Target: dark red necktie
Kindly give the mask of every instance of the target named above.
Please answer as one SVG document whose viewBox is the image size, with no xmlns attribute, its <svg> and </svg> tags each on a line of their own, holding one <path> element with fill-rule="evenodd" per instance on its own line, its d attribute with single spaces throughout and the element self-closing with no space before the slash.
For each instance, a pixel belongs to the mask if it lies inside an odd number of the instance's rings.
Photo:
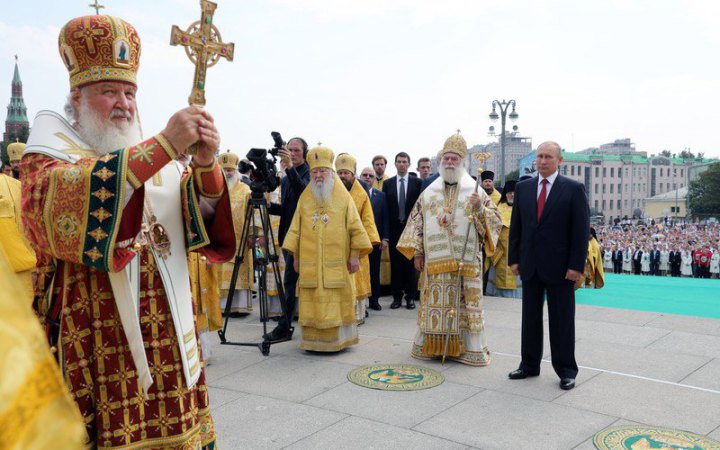
<svg viewBox="0 0 720 450">
<path fill-rule="evenodd" d="M 546 189 L 548 181 L 547 179 L 543 178 L 541 182 L 542 186 L 539 196 L 537 200 L 537 217 L 539 221 L 543 211 L 545 205 L 547 193 L 547 189 Z"/>
</svg>

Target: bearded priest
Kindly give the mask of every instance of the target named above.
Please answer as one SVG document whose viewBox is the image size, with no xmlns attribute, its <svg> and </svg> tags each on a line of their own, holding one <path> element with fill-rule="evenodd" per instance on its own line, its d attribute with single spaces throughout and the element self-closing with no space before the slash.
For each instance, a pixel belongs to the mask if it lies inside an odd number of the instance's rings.
<svg viewBox="0 0 720 450">
<path fill-rule="evenodd" d="M 308 152 L 307 161 L 309 165 L 311 182 L 301 195 L 298 206 L 283 244 L 283 249 L 293 254 L 295 269 L 299 274 L 297 292 L 299 300 L 299 323 L 302 329 L 301 349 L 322 352 L 336 352 L 358 342 L 355 289 L 352 274 L 360 269 L 359 258 L 370 253 L 372 246 L 351 196 L 333 169 L 334 154 L 331 149 L 324 147 L 315 147 Z"/>
<path fill-rule="evenodd" d="M 71 19 L 59 32 L 59 53 L 70 75 L 70 92 L 65 110 L 69 122 L 54 112 L 42 111 L 36 116 L 20 166 L 23 194 L 23 220 L 38 258 L 36 290 L 37 311 L 57 349 L 61 370 L 86 424 L 88 448 L 213 448 L 216 438 L 210 412 L 201 351 L 194 322 L 187 256 L 188 251 L 200 251 L 212 264 L 228 261 L 236 249 L 229 198 L 224 177 L 215 157 L 221 139 L 209 112 L 191 106 L 172 114 L 165 129 L 150 138 L 143 139 L 136 103 L 140 40 L 135 28 L 124 20 L 99 14 Z M 174 160 L 195 142 L 199 148 L 187 170 Z"/>
<path fill-rule="evenodd" d="M 239 161 L 239 156 L 229 151 L 220 155 L 219 162 L 226 176 L 230 198 L 235 234 L 239 252 L 247 209 L 250 205 L 251 190 L 247 183 L 241 182 L 241 176 L 238 169 Z M 246 245 L 242 264 L 240 266 L 234 292 L 230 315 L 235 318 L 252 312 L 253 264 L 253 245 Z M 229 262 L 222 264 L 220 288 L 220 309 L 224 312 L 229 293 L 234 264 L 234 259 Z M 248 235 L 251 240 L 257 236 L 256 230 L 250 229 Z M 256 228 L 261 227 L 260 222 L 255 222 Z"/>
<path fill-rule="evenodd" d="M 380 237 L 376 226 L 371 203 L 366 189 L 355 176 L 357 167 L 356 159 L 348 153 L 342 153 L 336 158 L 335 165 L 338 176 L 350 194 L 357 209 L 364 228 L 373 246 L 380 244 Z M 369 255 L 360 257 L 360 270 L 353 274 L 355 286 L 355 296 L 357 301 L 356 316 L 359 325 L 364 323 L 367 309 L 366 302 L 371 294 L 371 287 Z"/>
<path fill-rule="evenodd" d="M 418 330 L 413 343 L 412 356 L 419 359 L 449 358 L 468 365 L 481 366 L 489 364 L 490 356 L 485 338 L 482 283 L 482 244 L 489 255 L 493 253 L 502 225 L 502 219 L 492 199 L 483 190 L 475 191 L 476 184 L 467 172 L 467 144 L 459 133 L 448 138 L 439 156 L 439 178 L 424 190 L 415 205 L 397 246 L 398 251 L 414 262 L 416 270 L 421 271 L 421 303 L 418 313 Z"/>
</svg>

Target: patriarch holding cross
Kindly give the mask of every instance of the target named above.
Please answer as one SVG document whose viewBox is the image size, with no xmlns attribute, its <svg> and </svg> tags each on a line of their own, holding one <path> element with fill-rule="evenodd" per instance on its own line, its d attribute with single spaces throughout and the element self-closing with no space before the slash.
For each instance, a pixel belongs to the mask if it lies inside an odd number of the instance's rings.
<svg viewBox="0 0 720 450">
<path fill-rule="evenodd" d="M 205 383 L 203 357 L 194 323 L 187 253 L 195 250 L 214 263 L 229 261 L 235 254 L 236 241 L 226 180 L 215 156 L 221 141 L 210 112 L 193 105 L 173 113 L 162 132 L 143 138 L 136 103 L 141 45 L 136 28 L 121 19 L 104 15 L 90 15 L 70 20 L 59 32 L 59 53 L 69 72 L 70 90 L 65 110 L 67 119 L 51 111 L 41 111 L 36 117 L 20 167 L 22 176 L 23 220 L 37 257 L 35 306 L 59 360 L 65 380 L 84 419 L 87 445 L 96 448 L 212 448 L 216 442 Z M 203 89 L 205 67 L 215 46 L 197 50 Z M 195 145 L 198 149 L 187 168 L 175 161 Z M 201 33 L 188 38 L 193 42 L 206 36 Z M 222 45 L 219 50 L 231 53 L 233 47 Z"/>
</svg>

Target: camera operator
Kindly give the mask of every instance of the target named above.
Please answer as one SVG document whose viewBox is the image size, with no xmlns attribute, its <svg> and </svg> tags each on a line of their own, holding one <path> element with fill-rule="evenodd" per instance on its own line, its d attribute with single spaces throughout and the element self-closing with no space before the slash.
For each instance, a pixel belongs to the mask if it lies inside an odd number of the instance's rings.
<svg viewBox="0 0 720 450">
<path fill-rule="evenodd" d="M 308 148 L 306 141 L 298 136 L 289 140 L 287 144 L 278 151 L 281 169 L 286 173 L 281 182 L 281 205 L 271 203 L 268 209 L 269 213 L 280 216 L 280 221 L 278 235 L 279 244 L 282 245 L 289 228 L 301 194 L 310 181 L 309 167 L 305 160 Z M 266 335 L 267 340 L 278 340 L 288 337 L 293 316 L 297 306 L 296 287 L 298 275 L 293 266 L 293 257 L 290 253 L 283 251 L 283 255 L 285 260 L 284 291 L 286 298 L 288 316 L 282 317 L 274 330 Z"/>
<path fill-rule="evenodd" d="M 246 159 L 242 159 L 239 164 L 238 169 L 240 176 L 240 181 L 248 185 L 251 185 L 253 176 L 253 167 L 251 162 Z"/>
</svg>

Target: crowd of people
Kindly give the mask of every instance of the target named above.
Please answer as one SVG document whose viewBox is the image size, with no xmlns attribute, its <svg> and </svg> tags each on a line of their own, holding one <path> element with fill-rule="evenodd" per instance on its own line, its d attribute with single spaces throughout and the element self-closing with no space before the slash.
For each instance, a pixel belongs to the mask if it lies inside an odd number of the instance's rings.
<svg viewBox="0 0 720 450">
<path fill-rule="evenodd" d="M 713 223 L 701 225 L 697 224 L 686 224 L 666 225 L 662 223 L 636 225 L 628 224 L 608 226 L 596 226 L 597 237 L 602 250 L 603 264 L 606 272 L 621 274 L 705 278 L 720 279 L 720 225 Z"/>
<path fill-rule="evenodd" d="M 140 40 L 133 26 L 121 19 L 98 15 L 74 18 L 61 29 L 58 47 L 71 81 L 64 117 L 46 110 L 37 115 L 26 147 L 13 147 L 13 167 L 19 180 L 0 173 L 0 267 L 10 267 L 16 275 L 2 272 L 3 283 L 22 286 L 1 301 L 33 308 L 48 345 L 25 345 L 24 351 L 36 355 L 15 371 L 17 392 L 36 392 L 41 373 L 45 392 L 32 402 L 8 402 L 19 409 L 0 415 L 28 418 L 24 430 L 62 423 L 62 432 L 51 432 L 57 448 L 215 448 L 216 439 L 204 370 L 211 356 L 211 333 L 222 327 L 222 311 L 238 316 L 253 311 L 253 292 L 262 278 L 271 305 L 264 313 L 278 315 L 277 327 L 262 337 L 268 343 L 292 339 L 294 315 L 300 328 L 299 348 L 317 352 L 338 352 L 360 341 L 358 330 L 372 310 L 380 310 L 381 280 L 389 281 L 393 308 L 418 309 L 418 328 L 409 351 L 416 359 L 448 359 L 472 366 L 489 365 L 491 356 L 485 334 L 483 294 L 523 298 L 521 362 L 508 379 L 517 380 L 539 375 L 542 356 L 543 303 L 548 302 L 552 364 L 563 390 L 573 389 L 578 369 L 574 353 L 574 290 L 578 284 L 600 286 L 588 276 L 586 257 L 595 242 L 590 236 L 589 209 L 582 185 L 559 174 L 562 154 L 558 143 L 546 141 L 537 148 L 538 177 L 506 182 L 501 193 L 495 188 L 493 172 L 483 171 L 476 182 L 468 173 L 468 145 L 459 132 L 448 137 L 434 159 L 439 170 L 431 175 L 431 157 L 419 158 L 415 175 L 407 152 L 394 154 L 395 177 L 385 174 L 389 159 L 379 154 L 362 170 L 354 156 L 319 145 L 311 149 L 302 137 L 291 138 L 278 149 L 282 179 L 278 187 L 258 192 L 256 167 L 232 153 L 219 154 L 220 136 L 209 111 L 191 106 L 173 113 L 162 131 L 143 139 L 137 107 Z M 685 274 L 685 252 L 695 251 L 688 265 L 698 276 L 717 275 L 717 227 L 656 228 L 598 229 L 599 241 L 614 262 L 616 253 L 640 261 L 640 273 L 673 272 L 673 251 L 682 253 L 680 273 Z M 247 220 L 259 213 L 252 201 L 258 193 L 268 201 L 271 220 Z M 17 448 L 29 448 L 38 435 L 16 432 Z M 277 267 L 264 249 L 282 249 Z M 3 340 L 15 360 L 20 343 Z M 32 425 L 30 416 L 44 419 Z"/>
</svg>

